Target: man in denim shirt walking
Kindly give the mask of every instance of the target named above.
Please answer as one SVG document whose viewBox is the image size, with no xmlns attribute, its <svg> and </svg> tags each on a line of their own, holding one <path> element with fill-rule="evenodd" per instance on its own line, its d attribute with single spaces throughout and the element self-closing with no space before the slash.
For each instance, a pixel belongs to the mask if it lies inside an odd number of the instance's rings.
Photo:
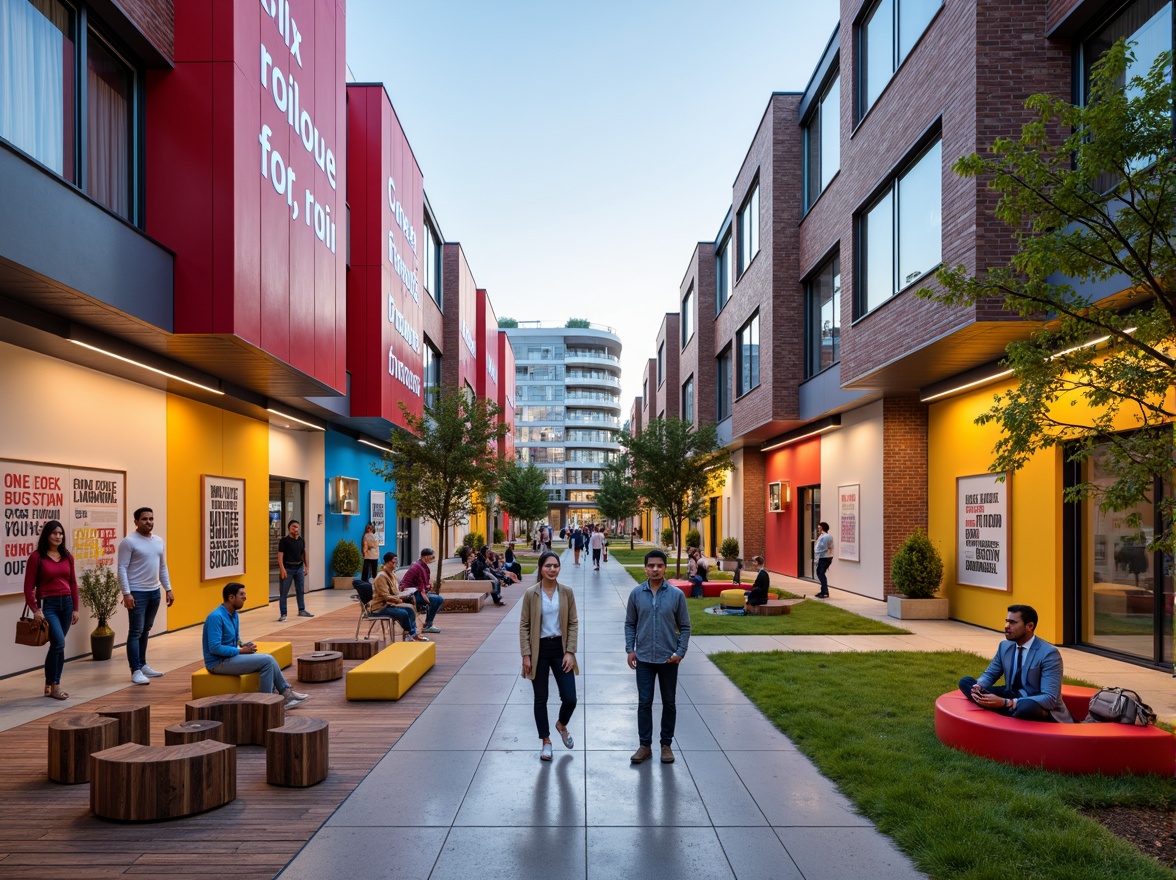
<svg viewBox="0 0 1176 880">
<path fill-rule="evenodd" d="M 676 721 L 676 686 L 679 664 L 686 653 L 691 627 L 685 596 L 682 591 L 665 583 L 666 554 L 656 548 L 645 555 L 646 581 L 634 588 L 628 598 L 625 627 L 626 648 L 630 668 L 635 669 L 638 693 L 638 722 L 640 747 L 631 757 L 631 763 L 639 764 L 652 757 L 652 740 L 653 728 L 652 709 L 655 677 L 659 684 L 663 704 L 660 737 L 662 763 L 673 763 L 675 759 L 671 747 Z"/>
</svg>

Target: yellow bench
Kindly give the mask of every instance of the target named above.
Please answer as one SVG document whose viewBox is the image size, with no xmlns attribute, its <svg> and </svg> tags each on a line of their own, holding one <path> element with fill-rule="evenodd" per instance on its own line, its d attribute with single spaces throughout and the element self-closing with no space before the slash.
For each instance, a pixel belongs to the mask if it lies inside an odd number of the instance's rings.
<svg viewBox="0 0 1176 880">
<path fill-rule="evenodd" d="M 259 673 L 236 675 L 213 674 L 204 667 L 192 673 L 191 680 L 192 699 L 221 695 L 258 692 L 260 686 Z M 258 653 L 268 654 L 274 657 L 282 669 L 289 667 L 293 661 L 292 642 L 255 642 Z"/>
<path fill-rule="evenodd" d="M 404 696 L 411 687 L 436 663 L 436 644 L 432 642 L 414 642 L 394 643 L 346 673 L 346 700 L 396 700 Z"/>
<path fill-rule="evenodd" d="M 741 588 L 736 589 L 725 589 L 720 594 L 720 606 L 727 608 L 741 608 L 745 607 L 746 601 L 745 591 Z"/>
</svg>

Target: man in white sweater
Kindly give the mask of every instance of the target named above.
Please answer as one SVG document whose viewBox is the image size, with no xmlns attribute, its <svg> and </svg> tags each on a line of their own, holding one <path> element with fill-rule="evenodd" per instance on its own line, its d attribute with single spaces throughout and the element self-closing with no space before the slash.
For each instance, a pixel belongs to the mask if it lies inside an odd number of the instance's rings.
<svg viewBox="0 0 1176 880">
<path fill-rule="evenodd" d="M 160 587 L 166 592 L 166 604 L 170 607 L 174 600 L 167 567 L 163 539 L 153 535 L 154 517 L 152 509 L 144 507 L 134 511 L 136 531 L 129 534 L 119 543 L 117 554 L 117 574 L 129 620 L 127 643 L 127 656 L 132 675 L 132 682 L 138 685 L 148 685 L 151 678 L 164 675 L 146 664 L 146 652 L 150 630 L 154 622 L 161 600 Z"/>
</svg>

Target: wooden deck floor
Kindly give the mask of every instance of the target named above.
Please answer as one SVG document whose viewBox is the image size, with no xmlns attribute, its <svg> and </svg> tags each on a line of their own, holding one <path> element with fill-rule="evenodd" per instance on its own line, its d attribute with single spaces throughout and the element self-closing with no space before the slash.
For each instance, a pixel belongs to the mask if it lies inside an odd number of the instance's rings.
<svg viewBox="0 0 1176 880">
<path fill-rule="evenodd" d="M 238 798 L 229 805 L 200 815 L 167 822 L 130 825 L 97 820 L 89 811 L 89 785 L 58 785 L 47 780 L 47 726 L 53 715 L 0 733 L 0 876 L 5 880 L 67 878 L 78 880 L 132 875 L 161 877 L 222 875 L 237 878 L 274 878 L 427 706 L 503 617 L 501 610 L 489 605 L 477 614 L 439 614 L 437 664 L 401 700 L 394 702 L 346 702 L 343 679 L 322 683 L 295 683 L 296 663 L 283 672 L 297 689 L 310 693 L 313 699 L 295 712 L 330 722 L 330 772 L 325 781 L 308 789 L 288 789 L 266 785 L 264 748 L 244 746 L 238 748 Z M 163 745 L 163 728 L 184 719 L 184 704 L 190 697 L 190 673 L 202 664 L 194 663 L 153 681 L 150 687 L 131 687 L 61 713 L 78 714 L 125 703 L 150 702 L 153 745 Z M 313 651 L 315 639 L 354 636 L 357 611 L 352 607 L 324 614 L 274 634 L 274 640 L 292 641 L 295 656 Z M 523 591 L 515 589 L 506 600 L 511 605 Z M 360 661 L 344 661 L 346 670 Z"/>
</svg>

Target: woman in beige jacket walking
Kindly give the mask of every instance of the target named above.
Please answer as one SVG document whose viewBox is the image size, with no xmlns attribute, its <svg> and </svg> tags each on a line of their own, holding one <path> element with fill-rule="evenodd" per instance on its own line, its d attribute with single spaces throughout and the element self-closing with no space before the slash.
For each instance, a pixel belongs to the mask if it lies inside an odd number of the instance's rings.
<svg viewBox="0 0 1176 880">
<path fill-rule="evenodd" d="M 559 583 L 560 562 L 557 554 L 549 551 L 541 554 L 538 561 L 538 582 L 526 591 L 521 601 L 520 640 L 523 676 L 532 681 L 534 693 L 534 713 L 538 734 L 542 742 L 540 760 L 552 761 L 552 749 L 547 708 L 548 690 L 548 669 L 554 675 L 560 695 L 561 703 L 558 720 L 555 727 L 567 749 L 574 747 L 573 738 L 567 726 L 577 705 L 575 679 L 578 668 L 575 657 L 578 639 L 578 618 L 574 595 L 571 589 Z"/>
</svg>

